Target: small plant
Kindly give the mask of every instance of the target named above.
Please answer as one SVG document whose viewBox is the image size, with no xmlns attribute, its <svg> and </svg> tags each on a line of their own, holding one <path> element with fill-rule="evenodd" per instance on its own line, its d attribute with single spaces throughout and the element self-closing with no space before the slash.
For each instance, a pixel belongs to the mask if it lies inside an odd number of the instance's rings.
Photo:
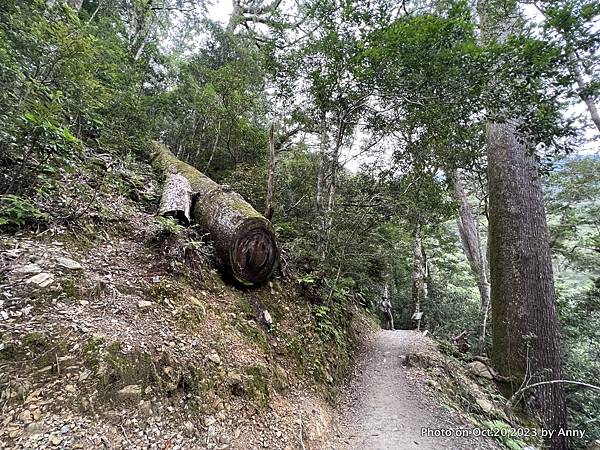
<svg viewBox="0 0 600 450">
<path fill-rule="evenodd" d="M 47 215 L 43 213 L 27 198 L 15 195 L 2 195 L 0 198 L 0 226 L 7 226 L 22 227 L 30 223 L 47 221 Z"/>
<path fill-rule="evenodd" d="M 167 234 L 172 235 L 176 235 L 185 229 L 185 228 L 177 223 L 173 218 L 169 217 L 164 217 L 160 216 L 155 218 L 156 222 L 161 226 L 161 231 Z"/>
<path fill-rule="evenodd" d="M 322 305 L 316 307 L 314 313 L 317 320 L 317 327 L 320 333 L 326 336 L 333 337 L 337 343 L 341 343 L 341 337 L 340 332 L 335 326 L 331 318 L 331 309 L 327 306 Z"/>
<path fill-rule="evenodd" d="M 315 277 L 309 274 L 305 274 L 301 277 L 300 277 L 297 279 L 298 283 L 302 284 L 311 285 L 315 283 L 316 281 Z"/>
</svg>

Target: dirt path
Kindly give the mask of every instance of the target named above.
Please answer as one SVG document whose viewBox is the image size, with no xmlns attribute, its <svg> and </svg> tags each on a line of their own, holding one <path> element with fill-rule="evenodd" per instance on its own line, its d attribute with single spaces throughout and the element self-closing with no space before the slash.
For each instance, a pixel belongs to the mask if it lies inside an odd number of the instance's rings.
<svg viewBox="0 0 600 450">
<path fill-rule="evenodd" d="M 348 385 L 346 397 L 341 403 L 338 432 L 329 448 L 337 450 L 394 450 L 491 449 L 498 448 L 494 442 L 473 436 L 456 436 L 457 432 L 466 433 L 473 429 L 455 413 L 451 413 L 437 402 L 425 384 L 426 379 L 422 369 L 408 369 L 402 365 L 404 355 L 425 350 L 431 343 L 417 332 L 398 330 L 394 331 L 379 331 L 367 345 L 359 359 L 355 376 Z M 432 436 L 439 431 L 452 430 L 451 436 Z"/>
</svg>

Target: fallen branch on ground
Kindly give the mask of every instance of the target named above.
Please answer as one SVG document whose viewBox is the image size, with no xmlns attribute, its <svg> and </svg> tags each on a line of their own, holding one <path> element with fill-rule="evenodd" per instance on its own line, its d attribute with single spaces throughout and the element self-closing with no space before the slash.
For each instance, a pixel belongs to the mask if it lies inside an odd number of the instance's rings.
<svg viewBox="0 0 600 450">
<path fill-rule="evenodd" d="M 598 386 L 583 382 L 568 380 L 549 380 L 551 381 L 546 381 L 534 383 L 523 387 L 518 390 L 507 402 L 507 406 L 514 406 L 515 400 L 519 395 L 532 388 L 543 385 L 554 384 L 558 383 L 569 384 L 577 385 L 600 391 L 600 387 Z"/>
</svg>

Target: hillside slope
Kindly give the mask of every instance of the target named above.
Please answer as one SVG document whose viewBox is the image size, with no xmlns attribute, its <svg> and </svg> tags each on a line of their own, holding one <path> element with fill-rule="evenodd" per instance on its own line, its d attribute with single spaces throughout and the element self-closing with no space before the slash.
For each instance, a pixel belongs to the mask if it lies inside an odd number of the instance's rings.
<svg viewBox="0 0 600 450">
<path fill-rule="evenodd" d="M 156 205 L 158 182 L 148 168 L 143 166 L 144 181 L 132 192 L 107 189 L 99 193 L 93 212 L 87 212 L 76 225 L 55 225 L 43 231 L 0 235 L 0 390 L 1 400 L 0 447 L 5 448 L 240 448 L 317 448 L 333 412 L 328 403 L 335 391 L 333 385 L 348 371 L 351 352 L 368 323 L 355 306 L 349 305 L 343 323 L 338 324 L 337 339 L 332 339 L 329 328 L 321 326 L 315 311 L 320 301 L 295 278 L 279 276 L 262 288 L 244 289 L 223 277 L 216 268 L 209 241 L 195 229 L 185 230 L 155 219 L 152 213 Z"/>
</svg>

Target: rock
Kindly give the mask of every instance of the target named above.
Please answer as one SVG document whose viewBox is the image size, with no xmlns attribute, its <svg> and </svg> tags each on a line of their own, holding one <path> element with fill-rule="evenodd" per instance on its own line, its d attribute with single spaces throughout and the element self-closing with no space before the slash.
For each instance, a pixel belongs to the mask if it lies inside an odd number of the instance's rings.
<svg viewBox="0 0 600 450">
<path fill-rule="evenodd" d="M 117 392 L 119 396 L 126 398 L 139 398 L 141 395 L 142 391 L 140 386 L 138 385 L 128 385 L 123 388 Z"/>
<path fill-rule="evenodd" d="M 486 413 L 490 413 L 494 408 L 493 404 L 489 401 L 485 399 L 481 398 L 476 398 L 476 402 L 479 407 Z"/>
<path fill-rule="evenodd" d="M 25 432 L 30 435 L 43 433 L 44 429 L 43 424 L 39 422 L 32 422 L 25 428 Z"/>
<path fill-rule="evenodd" d="M 45 287 L 53 283 L 54 281 L 53 275 L 49 273 L 43 272 L 29 278 L 26 282 L 36 284 L 41 287 Z"/>
<path fill-rule="evenodd" d="M 69 393 L 74 393 L 76 392 L 76 388 L 75 386 L 70 384 L 65 386 L 65 391 Z"/>
<path fill-rule="evenodd" d="M 208 357 L 209 360 L 215 364 L 219 365 L 221 364 L 221 360 L 220 356 L 216 353 L 211 353 Z"/>
<path fill-rule="evenodd" d="M 144 309 L 152 307 L 154 304 L 153 302 L 144 300 L 140 300 L 139 302 L 138 300 L 138 308 L 140 309 Z"/>
<path fill-rule="evenodd" d="M 150 401 L 146 401 L 142 400 L 139 405 L 139 409 L 142 415 L 149 417 L 153 414 L 152 405 Z"/>
<path fill-rule="evenodd" d="M 13 274 L 18 276 L 31 275 L 38 274 L 42 272 L 42 270 L 40 266 L 36 264 L 29 264 L 22 266 L 18 267 L 12 271 Z"/>
<path fill-rule="evenodd" d="M 190 303 L 191 303 L 196 306 L 203 307 L 203 303 L 200 300 L 193 296 L 191 296 L 189 297 Z"/>
<path fill-rule="evenodd" d="M 494 378 L 488 367 L 483 363 L 479 361 L 473 361 L 467 365 L 471 371 L 474 375 L 492 380 Z"/>
<path fill-rule="evenodd" d="M 25 423 L 26 424 L 30 423 L 32 420 L 33 419 L 32 414 L 29 410 L 23 410 L 19 415 L 19 419 Z"/>
<path fill-rule="evenodd" d="M 68 425 L 64 425 L 60 430 L 61 434 L 65 434 L 69 432 L 70 431 L 70 427 Z"/>
<path fill-rule="evenodd" d="M 61 443 L 63 439 L 60 435 L 54 434 L 55 435 L 51 435 L 49 440 L 52 445 L 57 446 Z"/>
<path fill-rule="evenodd" d="M 233 394 L 239 396 L 243 395 L 244 391 L 244 384 L 242 378 L 240 374 L 236 372 L 232 372 L 228 374 L 227 382 Z"/>
<path fill-rule="evenodd" d="M 265 324 L 266 325 L 270 327 L 273 323 L 273 322 L 272 318 L 270 314 L 267 310 L 263 310 L 262 315 L 262 319 Z"/>
<path fill-rule="evenodd" d="M 184 426 L 188 432 L 192 433 L 195 429 L 195 428 L 192 422 L 190 421 L 186 421 L 184 424 Z"/>
<path fill-rule="evenodd" d="M 586 450 L 600 450 L 600 438 L 599 440 L 595 440 L 591 442 L 587 445 Z"/>
<path fill-rule="evenodd" d="M 78 262 L 72 259 L 64 257 L 60 257 L 56 259 L 56 264 L 60 267 L 65 268 L 71 270 L 81 270 L 83 269 L 82 265 Z"/>
<path fill-rule="evenodd" d="M 216 419 L 215 418 L 211 416 L 206 416 L 203 421 L 205 426 L 209 427 L 209 426 L 213 425 L 216 421 Z"/>
</svg>

